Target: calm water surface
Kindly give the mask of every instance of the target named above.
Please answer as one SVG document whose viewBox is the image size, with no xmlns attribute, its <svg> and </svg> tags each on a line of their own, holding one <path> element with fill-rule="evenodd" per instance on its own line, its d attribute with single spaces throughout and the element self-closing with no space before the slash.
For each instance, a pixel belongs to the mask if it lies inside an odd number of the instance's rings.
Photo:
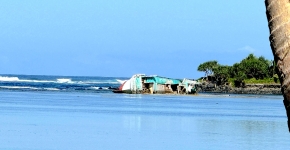
<svg viewBox="0 0 290 150">
<path fill-rule="evenodd" d="M 151 95 L 134 95 L 103 93 L 65 92 L 35 91 L 0 91 L 0 149 L 127 149 L 230 149 L 289 149 L 290 134 L 288 132 L 285 113 L 282 102 L 282 96 L 233 95 L 209 95 L 201 94 L 197 96 Z"/>
</svg>

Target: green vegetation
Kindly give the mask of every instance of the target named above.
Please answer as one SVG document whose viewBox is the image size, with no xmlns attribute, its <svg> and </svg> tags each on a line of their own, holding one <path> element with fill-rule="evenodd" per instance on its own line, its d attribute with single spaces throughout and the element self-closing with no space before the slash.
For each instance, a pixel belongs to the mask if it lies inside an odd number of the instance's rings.
<svg viewBox="0 0 290 150">
<path fill-rule="evenodd" d="M 257 57 L 252 54 L 248 54 L 250 55 L 248 56 L 240 62 L 236 63 L 232 66 L 222 65 L 220 64 L 216 61 L 208 61 L 199 65 L 198 67 L 198 71 L 200 71 L 205 72 L 205 76 L 208 80 L 215 81 L 218 85 L 231 84 L 235 86 L 240 86 L 244 84 L 256 84 L 260 83 L 267 84 L 275 83 L 279 82 L 278 75 L 277 77 L 276 70 L 276 64 L 272 61 L 265 59 L 262 55 L 261 57 Z"/>
<path fill-rule="evenodd" d="M 258 79 L 252 78 L 250 79 L 245 79 L 245 83 L 248 84 L 246 83 L 251 84 L 257 84 L 261 83 L 266 84 L 270 84 L 275 83 L 273 78 L 267 78 L 256 80 Z"/>
<path fill-rule="evenodd" d="M 215 68 L 220 65 L 218 63 L 217 61 L 209 61 L 204 63 L 199 65 L 198 67 L 198 71 L 200 71 L 205 72 L 205 76 L 212 75 L 213 73 L 214 68 Z"/>
</svg>

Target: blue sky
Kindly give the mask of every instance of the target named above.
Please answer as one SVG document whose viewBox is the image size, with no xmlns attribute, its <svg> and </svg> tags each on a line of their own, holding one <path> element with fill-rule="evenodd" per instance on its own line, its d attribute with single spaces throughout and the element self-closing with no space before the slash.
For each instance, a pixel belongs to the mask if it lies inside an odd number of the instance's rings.
<svg viewBox="0 0 290 150">
<path fill-rule="evenodd" d="M 272 60 L 273 58 L 268 39 L 269 33 L 265 11 L 264 0 L 211 0 L 207 1 L 199 0 L 90 0 L 83 1 L 55 0 L 45 1 L 33 0 L 0 0 L 0 74 L 56 75 L 101 76 L 129 77 L 135 73 L 154 74 L 170 77 L 181 78 L 197 78 L 205 74 L 197 71 L 198 65 L 209 60 L 217 60 L 220 64 L 231 65 L 243 59 L 251 53 Z"/>
</svg>

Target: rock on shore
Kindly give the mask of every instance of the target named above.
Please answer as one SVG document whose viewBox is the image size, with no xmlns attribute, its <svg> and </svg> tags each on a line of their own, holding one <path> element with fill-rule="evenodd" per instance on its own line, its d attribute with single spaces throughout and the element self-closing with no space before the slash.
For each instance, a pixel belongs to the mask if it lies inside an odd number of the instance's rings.
<svg viewBox="0 0 290 150">
<path fill-rule="evenodd" d="M 242 87 L 233 87 L 230 85 L 215 86 L 217 85 L 213 83 L 208 83 L 204 82 L 204 83 L 198 86 L 197 88 L 198 92 L 218 93 L 222 93 L 237 94 L 272 94 L 281 95 L 282 93 L 280 84 L 248 84 Z"/>
</svg>

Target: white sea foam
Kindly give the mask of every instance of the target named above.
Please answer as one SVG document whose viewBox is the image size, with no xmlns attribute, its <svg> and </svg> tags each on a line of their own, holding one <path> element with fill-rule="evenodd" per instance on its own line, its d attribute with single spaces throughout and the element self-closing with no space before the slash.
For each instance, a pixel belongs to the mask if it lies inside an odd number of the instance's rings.
<svg viewBox="0 0 290 150">
<path fill-rule="evenodd" d="M 28 82 L 41 83 L 68 83 L 85 84 L 119 84 L 120 82 L 115 80 L 110 80 L 94 81 L 95 80 L 87 81 L 72 81 L 72 79 L 68 78 L 59 78 L 55 80 L 34 80 L 24 79 L 20 79 L 17 77 L 0 76 L 0 83 L 1 81 L 4 82 L 25 82 L 30 83 Z M 121 81 L 122 83 L 122 80 L 120 80 Z"/>
<path fill-rule="evenodd" d="M 91 89 L 98 90 L 101 88 L 99 87 L 90 87 Z"/>
<path fill-rule="evenodd" d="M 56 82 L 61 83 L 73 83 L 71 79 L 65 78 L 60 78 L 56 80 L 58 81 Z"/>
<path fill-rule="evenodd" d="M 61 89 L 53 88 L 39 88 L 27 86 L 0 86 L 0 88 L 5 89 L 22 89 L 37 90 L 43 90 L 54 91 L 58 91 Z"/>
<path fill-rule="evenodd" d="M 0 88 L 9 89 L 26 89 L 39 90 L 40 88 L 31 87 L 27 86 L 0 86 Z"/>
<path fill-rule="evenodd" d="M 95 90 L 99 90 L 103 89 L 104 90 L 108 90 L 110 88 L 108 87 L 90 87 L 90 88 Z"/>
<path fill-rule="evenodd" d="M 21 80 L 20 78 L 19 82 L 30 82 L 43 83 L 51 83 L 56 81 L 41 80 Z"/>
<path fill-rule="evenodd" d="M 61 89 L 53 88 L 44 88 L 44 90 L 53 91 L 59 91 Z"/>
<path fill-rule="evenodd" d="M 14 81 L 19 81 L 19 78 L 17 77 L 7 77 L 3 76 L 5 77 L 0 76 L 0 81 L 11 81 L 9 82 Z"/>
<path fill-rule="evenodd" d="M 41 80 L 33 80 L 19 79 L 18 77 L 14 77 L 0 76 L 0 81 L 9 82 L 34 82 L 47 83 L 54 82 L 56 81 Z"/>
</svg>

